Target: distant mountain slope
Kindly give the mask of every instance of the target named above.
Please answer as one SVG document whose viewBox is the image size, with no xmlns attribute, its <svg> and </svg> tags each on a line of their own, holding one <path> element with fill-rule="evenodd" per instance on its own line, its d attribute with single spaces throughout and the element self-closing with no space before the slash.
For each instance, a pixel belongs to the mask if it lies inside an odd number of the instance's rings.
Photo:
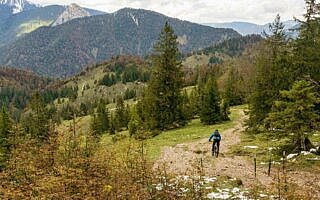
<svg viewBox="0 0 320 200">
<path fill-rule="evenodd" d="M 112 14 L 101 15 L 73 20 L 59 26 L 51 27 L 43 27 L 21 38 L 15 42 L 0 49 L 0 63 L 7 66 L 14 66 L 32 70 L 37 73 L 43 75 L 48 75 L 57 77 L 73 75 L 89 64 L 103 61 L 115 55 L 146 55 L 150 53 L 155 42 L 165 22 L 169 21 L 179 38 L 180 47 L 183 52 L 189 52 L 194 50 L 198 50 L 229 38 L 241 37 L 236 31 L 229 29 L 218 29 L 172 18 L 166 16 L 155 12 L 139 9 L 134 9 L 124 8 Z"/>
<path fill-rule="evenodd" d="M 7 44 L 13 41 L 18 37 L 24 34 L 32 31 L 42 26 L 46 26 L 52 23 L 65 9 L 63 6 L 48 6 L 44 7 L 41 7 L 9 16 L 10 17 L 0 25 L 0 46 Z"/>
<path fill-rule="evenodd" d="M 0 67 L 0 87 L 11 86 L 13 86 L 23 88 L 28 90 L 41 89 L 45 88 L 51 81 L 51 79 L 41 77 L 29 71 L 24 70 L 5 67 Z"/>
<path fill-rule="evenodd" d="M 4 22 L 6 19 L 7 21 L 7 18 L 11 15 L 11 11 L 10 7 L 2 5 L 0 5 L 0 24 Z M 0 27 L 1 28 L 1 25 Z M 0 30 L 1 32 L 1 29 Z"/>
<path fill-rule="evenodd" d="M 55 20 L 51 26 L 55 26 L 60 25 L 74 19 L 78 18 L 89 17 L 90 15 L 90 13 L 83 8 L 82 8 L 76 4 L 71 4 L 71 5 L 67 7 L 63 13 Z"/>
<path fill-rule="evenodd" d="M 56 21 L 56 25 L 60 24 L 79 17 L 99 15 L 100 14 L 104 14 L 104 12 L 94 10 L 80 7 L 74 4 L 71 6 L 64 6 L 56 5 L 41 7 L 37 7 L 33 9 L 25 11 L 12 15 L 9 7 L 0 5 L 0 46 L 3 46 L 15 40 L 24 34 L 29 33 L 35 30 L 40 27 L 44 26 L 48 26 Z M 69 12 L 71 10 L 72 11 L 76 10 L 80 10 L 87 15 L 83 15 Z M 60 16 L 60 21 L 58 20 Z M 62 23 L 62 18 L 64 19 Z"/>
<path fill-rule="evenodd" d="M 33 9 L 38 7 L 38 6 L 28 1 L 24 0 L 0 0 L 0 6 L 4 6 L 10 8 L 10 13 L 12 14 L 16 14 L 24 11 Z"/>
<path fill-rule="evenodd" d="M 261 35 L 265 30 L 268 34 L 270 23 L 264 24 L 265 25 L 260 25 L 252 23 L 244 22 L 232 22 L 228 23 L 210 23 L 204 24 L 212 27 L 221 28 L 231 28 L 235 30 L 241 34 L 244 35 L 256 34 L 260 34 Z M 292 29 L 293 27 L 297 26 L 298 23 L 292 20 L 287 21 L 283 22 L 286 30 Z"/>
<path fill-rule="evenodd" d="M 18 118 L 17 114 L 20 113 L 16 110 L 21 110 L 25 108 L 29 99 L 34 91 L 41 90 L 45 89 L 52 81 L 51 79 L 40 77 L 31 72 L 10 68 L 0 67 L 0 107 L 4 106 L 11 109 L 15 113 L 11 113 Z"/>
<path fill-rule="evenodd" d="M 257 43 L 263 40 L 263 39 L 260 35 L 256 35 L 252 34 L 254 35 L 249 35 L 243 36 L 239 38 L 232 38 L 224 41 L 215 45 L 208 47 L 201 51 L 204 52 L 206 54 L 210 54 L 222 53 L 227 55 L 231 57 L 236 57 L 241 55 L 245 50 L 249 46 Z"/>
</svg>

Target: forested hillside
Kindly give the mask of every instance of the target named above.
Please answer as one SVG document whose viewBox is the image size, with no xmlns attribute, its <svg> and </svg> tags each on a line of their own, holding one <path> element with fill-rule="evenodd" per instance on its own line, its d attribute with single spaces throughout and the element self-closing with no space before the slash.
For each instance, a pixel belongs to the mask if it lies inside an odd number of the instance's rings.
<svg viewBox="0 0 320 200">
<path fill-rule="evenodd" d="M 171 19 L 163 23 L 157 33 L 150 47 L 151 54 L 147 56 L 127 55 L 116 56 L 83 70 L 74 76 L 52 82 L 29 73 L 5 68 L 0 71 L 1 90 L 13 84 L 25 91 L 26 103 L 17 116 L 14 112 L 15 97 L 19 92 L 4 93 L 5 103 L 0 112 L 0 197 L 4 199 L 159 199 L 280 199 L 320 199 L 320 193 L 320 66 L 320 15 L 320 4 L 313 1 L 306 0 L 306 13 L 303 18 L 297 39 L 287 39 L 279 14 L 270 27 L 270 34 L 264 38 L 254 35 L 226 39 L 210 46 L 208 42 L 211 36 L 202 38 L 208 43 L 208 48 L 185 53 L 180 49 L 189 50 L 193 48 L 181 45 L 181 23 L 187 26 L 194 26 L 187 22 Z M 124 9 L 112 15 L 98 16 L 102 21 L 109 16 L 109 22 L 116 24 L 115 31 L 132 26 L 137 27 L 142 26 L 140 10 Z M 74 23 L 84 23 L 96 18 L 91 17 L 72 21 L 57 27 L 68 27 Z M 137 39 L 138 28 L 129 35 L 117 33 L 114 37 Z M 132 21 L 123 27 L 111 18 L 128 18 Z M 46 34 L 45 28 L 35 32 Z M 142 19 L 155 22 L 151 18 Z M 117 43 L 119 49 L 122 43 Z M 206 27 L 199 27 L 209 31 Z M 151 32 L 157 29 L 152 27 Z"/>
<path fill-rule="evenodd" d="M 82 17 L 79 13 L 72 13 L 72 11 L 79 10 L 84 10 L 90 16 L 105 14 L 104 12 L 99 11 L 91 9 L 83 8 L 78 7 L 80 6 L 74 5 L 74 9 L 67 9 L 71 6 L 52 5 L 41 7 L 35 6 L 30 9 L 25 9 L 18 13 L 12 14 L 11 10 L 12 8 L 6 4 L 0 4 L 0 46 L 4 46 L 14 41 L 18 38 L 35 30 L 40 27 L 47 26 L 51 26 L 64 12 L 64 17 L 69 16 L 70 20 L 75 18 Z M 63 22 L 64 23 L 68 21 L 66 18 Z"/>
<path fill-rule="evenodd" d="M 1 48 L 0 53 L 0 61 L 3 65 L 29 69 L 41 75 L 46 75 L 60 77 L 74 75 L 89 64 L 101 62 L 116 55 L 137 55 L 144 56 L 151 53 L 152 46 L 155 42 L 163 24 L 167 21 L 172 24 L 178 36 L 179 48 L 184 52 L 188 52 L 198 50 L 229 38 L 240 37 L 238 33 L 230 29 L 218 29 L 204 26 L 168 17 L 155 12 L 144 10 L 139 10 L 126 8 L 118 11 L 112 14 L 101 15 L 80 19 L 76 19 L 60 26 L 40 28 L 13 43 Z"/>
<path fill-rule="evenodd" d="M 9 68 L 0 67 L 0 106 L 3 107 L 9 108 L 16 119 L 18 119 L 20 114 L 27 105 L 30 99 L 32 93 L 38 90 L 40 91 L 45 89 L 53 80 L 48 78 L 39 77 L 31 72 Z"/>
</svg>

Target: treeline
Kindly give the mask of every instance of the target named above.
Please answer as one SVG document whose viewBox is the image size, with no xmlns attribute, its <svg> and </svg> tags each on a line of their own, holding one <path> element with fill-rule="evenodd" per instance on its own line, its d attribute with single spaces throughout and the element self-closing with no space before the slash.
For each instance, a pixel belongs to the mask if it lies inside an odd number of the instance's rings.
<svg viewBox="0 0 320 200">
<path fill-rule="evenodd" d="M 199 86 L 193 87 L 190 91 L 182 90 L 184 82 L 181 67 L 180 55 L 172 28 L 167 23 L 160 36 L 159 42 L 155 45 L 154 50 L 155 54 L 152 58 L 152 62 L 153 68 L 150 81 L 141 98 L 139 99 L 137 104 L 130 107 L 123 104 L 123 99 L 118 97 L 114 114 L 109 113 L 104 102 L 100 102 L 92 119 L 92 130 L 101 134 L 108 132 L 114 134 L 114 130 L 129 129 L 130 135 L 140 139 L 143 139 L 154 136 L 165 130 L 183 126 L 190 120 L 196 117 L 200 117 L 201 121 L 205 124 L 214 124 L 229 119 L 229 104 L 227 100 L 222 100 L 222 96 L 219 91 L 216 78 L 212 73 L 205 72 L 199 80 Z"/>
<path fill-rule="evenodd" d="M 146 69 L 139 69 L 137 65 L 133 64 L 131 64 L 127 66 L 122 63 L 117 62 L 110 66 L 109 67 L 110 72 L 104 75 L 104 77 L 99 81 L 100 85 L 104 85 L 109 87 L 116 84 L 120 82 L 125 83 L 138 81 L 142 82 L 146 82 L 149 80 L 150 76 L 150 72 Z"/>
<path fill-rule="evenodd" d="M 296 40 L 288 40 L 282 24 L 278 15 L 270 28 L 271 35 L 267 35 L 256 61 L 256 68 L 255 75 L 252 82 L 252 93 L 249 100 L 250 107 L 248 124 L 250 129 L 254 132 L 270 132 L 276 136 L 281 137 L 290 137 L 292 142 L 290 151 L 308 150 L 313 147 L 308 138 L 314 133 L 319 130 L 320 114 L 320 65 L 319 67 L 320 59 L 320 30 L 319 4 L 314 1 L 306 1 L 307 12 L 304 16 L 305 20 L 300 22 L 301 25 L 299 29 L 300 35 Z"/>
<path fill-rule="evenodd" d="M 235 38 L 228 39 L 221 42 L 213 46 L 208 47 L 198 53 L 210 54 L 221 53 L 228 55 L 232 57 L 240 56 L 245 49 L 246 48 L 250 45 L 262 41 L 263 38 L 259 35 L 246 35 L 248 36 L 243 36 Z"/>
</svg>

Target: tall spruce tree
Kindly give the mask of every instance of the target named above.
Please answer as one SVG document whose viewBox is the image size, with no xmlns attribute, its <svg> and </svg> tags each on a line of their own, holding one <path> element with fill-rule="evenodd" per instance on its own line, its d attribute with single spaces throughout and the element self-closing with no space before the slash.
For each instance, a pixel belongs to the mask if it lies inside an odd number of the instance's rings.
<svg viewBox="0 0 320 200">
<path fill-rule="evenodd" d="M 100 100 L 97 107 L 96 113 L 93 114 L 91 124 L 91 130 L 93 130 L 95 134 L 93 135 L 98 136 L 99 136 L 108 131 L 109 131 L 110 126 L 109 117 L 109 113 L 105 103 L 103 100 Z"/>
<path fill-rule="evenodd" d="M 273 102 L 278 99 L 280 90 L 289 89 L 292 78 L 288 75 L 290 63 L 288 57 L 288 51 L 286 38 L 284 29 L 284 25 L 281 23 L 279 14 L 277 15 L 275 20 L 270 26 L 271 35 L 266 35 L 267 37 L 262 49 L 260 50 L 260 54 L 257 59 L 256 70 L 256 74 L 253 80 L 253 91 L 249 99 L 250 114 L 248 126 L 256 130 L 260 127 L 264 127 L 264 120 L 271 109 Z"/>
<path fill-rule="evenodd" d="M 46 141 L 49 137 L 49 133 L 50 129 L 49 124 L 49 120 L 48 111 L 45 104 L 43 99 L 39 92 L 35 92 L 32 96 L 31 98 L 29 107 L 30 109 L 29 113 L 25 116 L 22 124 L 26 132 L 26 133 L 30 134 L 33 138 L 35 138 L 41 141 Z"/>
<path fill-rule="evenodd" d="M 0 115 L 0 172 L 5 166 L 5 164 L 8 159 L 9 159 L 10 155 L 10 149 L 11 145 L 10 138 L 11 130 L 12 128 L 11 121 L 7 112 L 4 106 L 3 105 Z"/>
<path fill-rule="evenodd" d="M 130 109 L 128 104 L 126 108 L 123 98 L 120 96 L 118 96 L 116 102 L 115 118 L 114 119 L 116 128 L 118 131 L 122 128 L 127 128 L 130 118 Z"/>
<path fill-rule="evenodd" d="M 143 100 L 143 104 L 145 119 L 150 129 L 157 129 L 161 130 L 175 127 L 184 123 L 182 109 L 182 101 L 181 92 L 183 79 L 182 78 L 180 55 L 177 45 L 177 37 L 168 22 L 167 22 L 161 32 L 158 41 L 154 47 L 153 66 L 153 70 L 150 81 Z"/>
<path fill-rule="evenodd" d="M 200 96 L 201 101 L 200 108 L 200 119 L 202 123 L 207 124 L 214 124 L 222 120 L 221 117 L 221 113 L 220 106 L 221 100 L 216 80 L 212 78 L 209 78 L 205 85 L 205 87 Z"/>
<path fill-rule="evenodd" d="M 299 32 L 300 32 L 299 36 L 295 42 L 294 47 L 294 58 L 295 69 L 294 73 L 296 77 L 300 77 L 304 75 L 310 76 L 314 81 L 320 82 L 320 22 L 320 3 L 318 3 L 314 0 L 306 0 L 306 5 L 307 11 L 304 16 L 305 20 L 300 22 L 301 26 L 300 25 Z"/>
<path fill-rule="evenodd" d="M 320 103 L 320 96 L 316 89 L 314 84 L 309 81 L 302 80 L 295 82 L 290 90 L 285 90 L 280 92 L 281 98 L 277 101 L 275 101 L 274 105 L 271 111 L 265 121 L 270 124 L 273 129 L 281 136 L 291 136 L 299 150 L 306 150 L 310 149 L 306 145 L 306 137 L 307 137 L 320 128 L 320 115 L 314 110 L 316 109 L 315 105 Z"/>
</svg>

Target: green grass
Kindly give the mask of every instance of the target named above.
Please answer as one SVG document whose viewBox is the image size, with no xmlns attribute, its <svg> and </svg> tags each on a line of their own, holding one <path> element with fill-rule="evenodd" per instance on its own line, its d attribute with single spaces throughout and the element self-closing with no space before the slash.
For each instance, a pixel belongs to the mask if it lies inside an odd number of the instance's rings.
<svg viewBox="0 0 320 200">
<path fill-rule="evenodd" d="M 216 129 L 219 129 L 223 136 L 223 131 L 233 127 L 235 125 L 237 118 L 238 120 L 241 116 L 240 110 L 241 112 L 245 107 L 243 106 L 239 106 L 231 109 L 231 114 L 230 116 L 231 120 L 226 122 L 214 125 L 203 125 L 199 119 L 195 119 L 190 122 L 184 127 L 163 132 L 157 136 L 153 138 L 145 140 L 144 141 L 147 157 L 151 160 L 155 160 L 159 157 L 161 153 L 161 149 L 166 146 L 174 146 L 178 144 L 195 141 L 201 139 L 205 138 L 209 138 L 210 134 Z M 112 139 L 113 136 L 107 135 L 103 135 L 101 143 L 105 146 L 120 145 L 117 143 L 113 144 Z M 128 131 L 124 131 L 116 134 L 120 134 L 127 137 L 125 140 L 129 140 L 129 135 Z M 126 141 L 122 141 L 119 143 L 128 142 Z"/>
<path fill-rule="evenodd" d="M 39 28 L 39 27 L 51 25 L 50 24 L 53 22 L 49 20 L 50 21 L 33 20 L 30 21 L 26 23 L 21 24 L 19 27 L 19 29 L 17 33 L 17 37 L 19 37 L 24 34 L 29 33 Z"/>
<path fill-rule="evenodd" d="M 241 107 L 236 107 L 231 109 L 231 119 L 230 121 L 219 124 L 207 126 L 202 124 L 199 119 L 192 120 L 189 124 L 184 127 L 177 129 L 167 131 L 163 132 L 159 135 L 151 139 L 145 140 L 147 155 L 151 160 L 155 160 L 159 157 L 161 152 L 161 148 L 165 146 L 174 146 L 181 143 L 189 142 L 197 140 L 204 138 L 209 138 L 210 134 L 216 129 L 218 129 L 222 132 L 227 129 L 232 128 L 235 124 L 235 120 L 239 118 L 240 116 Z"/>
<path fill-rule="evenodd" d="M 271 133 L 267 133 L 253 134 L 245 133 L 241 135 L 241 143 L 238 144 L 232 147 L 230 153 L 234 155 L 243 156 L 247 156 L 248 158 L 253 160 L 254 156 L 256 156 L 258 165 L 263 165 L 267 166 L 267 164 L 270 158 L 274 161 L 279 162 L 282 157 L 283 150 L 285 150 L 287 146 L 291 143 L 291 139 L 278 139 Z M 311 161 L 307 159 L 314 158 L 318 156 L 311 154 L 306 156 L 302 155 L 297 156 L 295 159 L 291 159 L 288 165 L 289 168 L 308 171 L 312 171 L 317 170 L 320 172 L 320 161 Z M 311 137 L 310 138 L 313 144 L 320 144 L 320 135 L 316 135 Z M 245 148 L 245 146 L 256 146 L 259 148 L 255 149 Z M 292 152 L 286 152 L 287 155 Z M 291 160 L 295 160 L 294 162 Z M 272 150 L 269 149 L 272 148 Z"/>
</svg>

